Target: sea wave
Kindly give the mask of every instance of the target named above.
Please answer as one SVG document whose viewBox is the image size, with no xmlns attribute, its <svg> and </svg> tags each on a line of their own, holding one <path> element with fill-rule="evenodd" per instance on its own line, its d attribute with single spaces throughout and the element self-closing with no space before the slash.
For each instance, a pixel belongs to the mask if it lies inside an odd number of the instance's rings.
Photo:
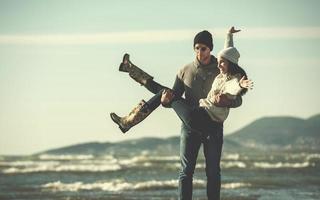
<svg viewBox="0 0 320 200">
<path fill-rule="evenodd" d="M 12 167 L 5 169 L 2 170 L 2 173 L 6 174 L 19 173 L 25 173 L 46 172 L 97 172 L 116 171 L 122 169 L 121 165 L 116 164 L 104 165 L 97 165 L 93 164 L 89 165 L 69 164 L 62 164 L 64 165 L 58 164 L 41 164 L 43 165 L 39 165 L 22 168 L 18 167 Z"/>
<path fill-rule="evenodd" d="M 312 153 L 313 154 L 305 153 L 299 153 L 297 154 L 289 154 L 285 156 L 285 158 L 286 160 L 299 159 L 308 161 L 312 159 L 320 159 L 320 154 Z"/>
<path fill-rule="evenodd" d="M 34 161 L 30 160 L 28 161 L 2 161 L 0 162 L 0 166 L 19 167 L 25 167 L 39 165 L 57 165 L 61 163 L 57 161 Z"/>
<path fill-rule="evenodd" d="M 240 156 L 238 153 L 234 153 L 236 154 L 225 154 L 222 156 L 222 160 L 239 160 Z"/>
<path fill-rule="evenodd" d="M 221 161 L 220 164 L 222 169 L 235 168 L 246 168 L 247 166 L 244 162 L 238 161 Z M 204 169 L 205 168 L 205 164 L 199 163 L 200 164 L 196 164 L 196 168 Z M 180 164 L 176 165 L 180 167 Z"/>
<path fill-rule="evenodd" d="M 306 156 L 306 160 L 308 160 L 308 161 L 312 159 L 320 159 L 320 154 L 309 154 Z"/>
<path fill-rule="evenodd" d="M 75 155 L 65 154 L 61 155 L 47 154 L 42 154 L 37 157 L 41 160 L 84 160 L 93 159 L 94 157 L 94 156 L 90 154 L 88 155 Z"/>
<path fill-rule="evenodd" d="M 254 167 L 259 168 L 269 169 L 276 168 L 303 168 L 316 166 L 314 165 L 316 164 L 305 161 L 307 162 L 296 163 L 280 162 L 275 163 L 261 162 L 255 162 L 253 163 Z"/>
<path fill-rule="evenodd" d="M 238 161 L 232 161 L 226 162 L 222 161 L 221 163 L 221 167 L 225 169 L 230 168 L 246 168 L 247 166 L 244 162 Z"/>
<path fill-rule="evenodd" d="M 139 155 L 131 158 L 125 159 L 119 159 L 119 163 L 125 165 L 130 165 L 138 163 L 148 162 L 163 161 L 179 161 L 180 159 L 180 157 L 178 156 L 161 156 L 143 155 Z"/>
<path fill-rule="evenodd" d="M 122 169 L 135 168 L 144 168 L 158 165 L 157 161 L 165 162 L 171 160 L 175 160 L 175 157 L 150 157 L 142 155 L 131 157 L 133 158 L 115 158 L 112 156 L 107 156 L 95 159 L 91 159 L 91 155 L 86 157 L 90 159 L 81 160 L 85 158 L 82 156 L 72 156 L 72 157 L 64 155 L 62 156 L 49 156 L 45 155 L 47 156 L 42 157 L 42 160 L 18 161 L 0 161 L 0 166 L 7 167 L 0 172 L 8 174 L 11 173 L 24 173 L 47 172 L 96 172 L 117 171 Z M 49 158 L 51 160 L 44 161 Z"/>
<path fill-rule="evenodd" d="M 160 181 L 154 180 L 139 182 L 127 182 L 121 179 L 118 179 L 107 182 L 83 183 L 84 182 L 64 183 L 60 181 L 52 182 L 42 185 L 41 188 L 52 191 L 56 192 L 57 191 L 67 191 L 76 192 L 82 190 L 102 190 L 106 191 L 115 192 L 131 190 L 142 190 L 165 189 L 174 189 L 178 187 L 178 180 L 166 180 Z M 222 184 L 222 188 L 227 189 L 233 189 L 243 187 L 249 187 L 252 185 L 248 183 L 244 183 L 238 182 L 240 183 L 230 183 Z M 195 188 L 202 188 L 206 187 L 206 181 L 198 179 L 194 179 L 193 182 Z"/>
<path fill-rule="evenodd" d="M 230 183 L 222 184 L 222 188 L 227 189 L 233 189 L 246 187 L 250 187 L 252 185 L 249 183 L 235 182 L 237 183 Z"/>
</svg>

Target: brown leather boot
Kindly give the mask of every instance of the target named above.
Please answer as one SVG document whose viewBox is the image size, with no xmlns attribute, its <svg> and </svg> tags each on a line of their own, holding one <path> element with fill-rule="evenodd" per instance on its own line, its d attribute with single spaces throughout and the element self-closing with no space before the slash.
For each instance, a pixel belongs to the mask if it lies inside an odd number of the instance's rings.
<svg viewBox="0 0 320 200">
<path fill-rule="evenodd" d="M 142 85 L 146 85 L 147 82 L 150 78 L 152 81 L 153 77 L 152 76 L 145 72 L 141 69 L 133 64 L 130 60 L 129 57 L 130 57 L 129 54 L 125 54 L 123 57 L 123 60 L 119 67 L 119 71 L 125 72 L 129 72 L 130 77 L 134 79 L 136 81 Z"/>
<path fill-rule="evenodd" d="M 121 117 L 120 117 L 114 113 L 110 113 L 110 116 L 113 121 L 117 124 L 119 125 L 120 130 L 124 133 L 126 132 L 132 127 L 144 120 L 144 119 L 153 111 L 149 109 L 148 106 L 144 100 L 142 100 L 127 116 Z"/>
</svg>

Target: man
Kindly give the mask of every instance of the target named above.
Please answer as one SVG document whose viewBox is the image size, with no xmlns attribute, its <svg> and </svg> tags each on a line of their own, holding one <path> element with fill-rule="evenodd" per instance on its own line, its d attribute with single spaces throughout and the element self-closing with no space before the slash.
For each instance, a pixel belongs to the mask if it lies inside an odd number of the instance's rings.
<svg viewBox="0 0 320 200">
<path fill-rule="evenodd" d="M 223 124 L 221 123 L 214 133 L 205 133 L 201 135 L 190 130 L 182 123 L 181 129 L 180 150 L 181 170 L 179 174 L 179 199 L 184 200 L 192 200 L 192 182 L 198 154 L 201 144 L 203 144 L 204 153 L 206 165 L 207 187 L 207 196 L 209 200 L 213 200 L 220 199 L 220 189 L 221 185 L 220 168 L 220 162 L 223 140 Z M 214 78 L 219 74 L 219 70 L 217 67 L 217 58 L 210 54 L 213 48 L 212 35 L 207 31 L 202 31 L 195 36 L 193 45 L 196 57 L 195 61 L 185 66 L 178 72 L 173 88 L 175 94 L 180 96 L 184 94 L 186 99 L 191 106 L 199 106 L 199 100 L 206 97 L 211 88 Z M 233 100 L 228 100 L 226 96 L 222 95 L 216 98 L 215 106 L 235 108 L 238 107 L 242 104 L 242 100 L 240 96 Z M 173 93 L 169 90 L 163 93 L 161 101 L 165 106 L 173 97 Z M 228 36 L 225 43 L 225 47 L 233 46 L 232 33 L 238 32 L 240 30 L 236 30 L 232 27 L 229 31 Z"/>
</svg>

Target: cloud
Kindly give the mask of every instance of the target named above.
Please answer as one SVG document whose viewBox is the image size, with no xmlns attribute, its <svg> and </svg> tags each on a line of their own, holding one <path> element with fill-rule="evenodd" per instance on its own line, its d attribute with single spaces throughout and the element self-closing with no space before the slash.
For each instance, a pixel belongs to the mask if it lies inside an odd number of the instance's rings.
<svg viewBox="0 0 320 200">
<path fill-rule="evenodd" d="M 249 28 L 241 33 L 238 37 L 242 37 L 250 39 L 320 39 L 320 27 L 268 27 L 264 28 Z"/>
<path fill-rule="evenodd" d="M 117 32 L 113 32 L 85 34 L 57 34 L 21 35 L 17 34 L 13 35 L 8 35 L 0 34 L 0 44 L 25 45 L 79 45 L 102 44 L 136 43 L 157 43 L 168 42 L 183 41 L 192 39 L 196 33 L 200 31 L 199 29 L 184 29 L 180 30 L 153 30 L 139 31 Z M 262 40 L 277 39 L 320 39 L 320 27 L 273 27 L 259 28 L 242 28 L 242 32 L 239 35 L 239 39 L 258 39 Z M 212 32 L 216 38 L 221 38 L 225 37 L 226 29 L 218 28 L 207 29 Z"/>
</svg>

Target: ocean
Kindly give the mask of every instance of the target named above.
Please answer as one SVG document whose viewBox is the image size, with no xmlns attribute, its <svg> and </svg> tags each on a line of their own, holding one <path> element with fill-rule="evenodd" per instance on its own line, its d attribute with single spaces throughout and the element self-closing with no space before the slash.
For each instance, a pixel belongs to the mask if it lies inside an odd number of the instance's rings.
<svg viewBox="0 0 320 200">
<path fill-rule="evenodd" d="M 66 200 L 89 200 L 104 199 L 117 200 L 123 199 L 156 200 L 173 200 L 178 198 L 178 174 L 180 167 L 179 157 L 175 155 L 154 154 L 147 151 L 143 151 L 136 155 L 118 156 L 112 154 L 106 155 L 44 154 L 29 156 L 0 156 L 0 200 L 16 199 L 31 200 L 47 200 L 51 199 Z M 293 153 L 285 152 L 251 152 L 223 153 L 221 165 L 222 169 L 222 179 L 221 200 L 240 200 L 244 199 L 253 200 L 289 200 L 293 199 L 316 200 L 320 199 L 320 153 L 297 152 Z M 206 199 L 206 182 L 204 158 L 201 154 L 198 159 L 194 179 L 193 199 Z"/>
</svg>

